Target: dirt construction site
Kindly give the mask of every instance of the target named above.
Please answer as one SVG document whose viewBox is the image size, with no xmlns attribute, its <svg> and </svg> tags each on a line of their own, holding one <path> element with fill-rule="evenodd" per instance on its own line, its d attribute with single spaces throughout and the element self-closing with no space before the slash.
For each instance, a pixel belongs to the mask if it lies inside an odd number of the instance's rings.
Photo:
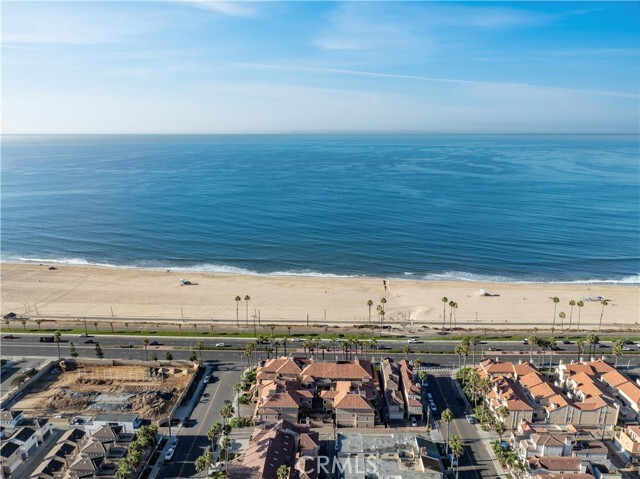
<svg viewBox="0 0 640 479">
<path fill-rule="evenodd" d="M 158 419 L 166 416 L 180 398 L 192 379 L 195 371 L 189 363 L 177 365 L 139 365 L 85 364 L 67 363 L 63 361 L 34 383 L 12 409 L 24 411 L 27 416 L 38 416 L 63 415 L 67 416 L 82 415 L 92 415 L 102 412 L 127 413 L 137 413 L 141 419 Z"/>
</svg>

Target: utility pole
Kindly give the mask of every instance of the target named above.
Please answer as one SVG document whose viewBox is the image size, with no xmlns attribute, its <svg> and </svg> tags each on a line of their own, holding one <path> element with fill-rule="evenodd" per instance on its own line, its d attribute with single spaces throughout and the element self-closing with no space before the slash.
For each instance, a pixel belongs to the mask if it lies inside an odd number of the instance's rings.
<svg viewBox="0 0 640 479">
<path fill-rule="evenodd" d="M 88 331 L 87 326 L 86 317 L 82 318 L 84 319 L 85 333 L 87 335 L 88 335 Z"/>
<path fill-rule="evenodd" d="M 110 307 L 111 312 L 111 316 L 114 317 L 114 314 L 113 309 L 114 308 Z"/>
</svg>

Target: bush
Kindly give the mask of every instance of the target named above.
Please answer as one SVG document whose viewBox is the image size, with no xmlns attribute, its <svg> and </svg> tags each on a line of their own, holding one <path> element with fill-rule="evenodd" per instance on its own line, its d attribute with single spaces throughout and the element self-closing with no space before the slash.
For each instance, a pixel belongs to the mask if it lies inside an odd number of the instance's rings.
<svg viewBox="0 0 640 479">
<path fill-rule="evenodd" d="M 248 427 L 253 425 L 253 422 L 251 418 L 245 417 L 235 417 L 230 420 L 229 425 L 233 428 L 237 428 Z"/>
</svg>

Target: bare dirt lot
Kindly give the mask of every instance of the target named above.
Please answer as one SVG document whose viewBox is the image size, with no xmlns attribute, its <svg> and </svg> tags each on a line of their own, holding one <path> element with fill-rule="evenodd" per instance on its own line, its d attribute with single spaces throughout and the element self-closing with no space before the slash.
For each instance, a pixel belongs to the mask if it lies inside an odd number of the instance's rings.
<svg viewBox="0 0 640 479">
<path fill-rule="evenodd" d="M 187 367 L 163 367 L 95 365 L 71 365 L 64 371 L 57 367 L 41 379 L 31 389 L 12 409 L 23 410 L 28 415 L 58 415 L 95 414 L 99 412 L 110 412 L 137 413 L 142 419 L 158 419 L 166 416 L 187 386 L 193 374 L 193 370 Z"/>
</svg>

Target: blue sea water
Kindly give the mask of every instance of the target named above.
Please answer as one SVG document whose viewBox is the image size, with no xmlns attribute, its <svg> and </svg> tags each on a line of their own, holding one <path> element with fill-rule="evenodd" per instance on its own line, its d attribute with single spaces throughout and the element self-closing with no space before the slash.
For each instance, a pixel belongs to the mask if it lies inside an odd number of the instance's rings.
<svg viewBox="0 0 640 479">
<path fill-rule="evenodd" d="M 3 136 L 2 141 L 2 259 L 6 261 L 32 261 L 264 274 L 300 274 L 390 276 L 411 278 L 513 281 L 600 281 L 640 283 L 640 177 L 638 136 L 286 135 L 159 135 L 155 136 Z"/>
</svg>

